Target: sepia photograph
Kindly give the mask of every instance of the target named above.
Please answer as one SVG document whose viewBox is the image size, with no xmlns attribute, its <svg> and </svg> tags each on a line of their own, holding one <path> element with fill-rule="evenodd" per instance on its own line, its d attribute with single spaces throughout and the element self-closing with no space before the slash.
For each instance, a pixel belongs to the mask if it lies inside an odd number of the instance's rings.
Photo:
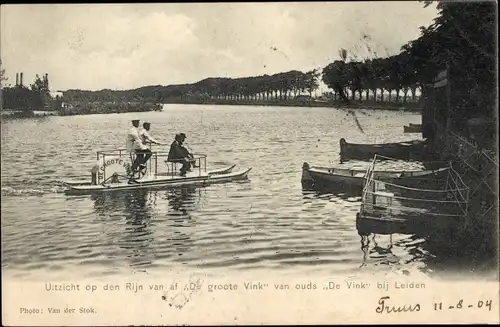
<svg viewBox="0 0 500 327">
<path fill-rule="evenodd" d="M 327 2 L 265 2 L 62 4 L 2 4 L 0 50 L 2 322 L 11 326 L 136 325 L 406 323 L 499 323 L 498 36 L 497 1 L 335 1 Z"/>
</svg>

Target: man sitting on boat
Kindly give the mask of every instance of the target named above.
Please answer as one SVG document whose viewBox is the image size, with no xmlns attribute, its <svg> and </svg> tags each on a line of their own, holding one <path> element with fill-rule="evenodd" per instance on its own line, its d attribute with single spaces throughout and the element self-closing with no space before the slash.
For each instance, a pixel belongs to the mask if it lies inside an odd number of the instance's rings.
<svg viewBox="0 0 500 327">
<path fill-rule="evenodd" d="M 132 120 L 133 127 L 128 131 L 126 145 L 127 151 L 132 154 L 132 153 L 136 153 L 136 158 L 132 164 L 130 181 L 131 181 L 136 172 L 137 168 L 142 169 L 146 167 L 144 159 L 146 154 L 152 153 L 142 141 L 139 135 L 139 131 L 138 129 L 140 120 Z"/>
<path fill-rule="evenodd" d="M 171 144 L 168 156 L 167 161 L 172 162 L 178 162 L 184 164 L 180 169 L 180 176 L 185 176 L 187 171 L 191 170 L 191 165 L 196 168 L 194 157 L 183 145 L 184 140 L 186 139 L 186 135 L 183 133 L 181 133 L 176 135 L 173 143 Z"/>
<path fill-rule="evenodd" d="M 196 166 L 196 161 L 194 157 L 184 145 L 184 142 L 186 138 L 186 136 L 184 133 L 180 133 L 181 149 L 184 153 L 184 156 L 189 159 L 190 159 L 191 166 L 195 168 L 198 168 L 197 164 Z"/>
</svg>

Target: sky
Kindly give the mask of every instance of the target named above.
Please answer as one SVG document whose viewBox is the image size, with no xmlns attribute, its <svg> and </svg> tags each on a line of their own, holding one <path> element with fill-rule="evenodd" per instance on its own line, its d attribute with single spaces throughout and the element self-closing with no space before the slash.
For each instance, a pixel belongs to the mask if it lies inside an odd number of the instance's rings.
<svg viewBox="0 0 500 327">
<path fill-rule="evenodd" d="M 424 7 L 421 2 L 374 2 L 213 3 L 79 4 L 51 4 L 1 5 L 1 25 L 0 54 L 9 84 L 15 84 L 16 72 L 24 72 L 24 84 L 32 83 L 35 75 L 48 73 L 51 90 L 84 89 L 88 90 L 111 89 L 130 89 L 148 85 L 162 85 L 190 83 L 209 77 L 239 77 L 278 73 L 283 71 L 321 69 L 338 58 L 339 48 L 347 48 L 351 57 L 370 58 L 398 53 L 402 45 L 419 37 L 419 26 L 428 26 L 437 15 L 435 6 Z"/>
</svg>

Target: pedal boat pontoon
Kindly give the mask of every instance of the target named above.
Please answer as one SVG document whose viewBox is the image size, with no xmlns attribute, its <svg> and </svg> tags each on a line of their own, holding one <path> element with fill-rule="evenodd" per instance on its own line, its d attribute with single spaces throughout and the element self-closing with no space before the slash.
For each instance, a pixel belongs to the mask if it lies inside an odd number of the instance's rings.
<svg viewBox="0 0 500 327">
<path fill-rule="evenodd" d="M 118 150 L 104 151 L 97 151 L 97 162 L 91 170 L 92 174 L 88 180 L 71 180 L 62 182 L 67 188 L 64 194 L 71 195 L 82 195 L 121 190 L 167 188 L 185 186 L 203 186 L 216 183 L 223 183 L 247 179 L 251 168 L 234 172 L 235 165 L 208 171 L 206 170 L 206 154 L 193 154 L 192 161 L 196 163 L 196 168 L 192 167 L 185 175 L 181 176 L 179 170 L 182 165 L 181 161 L 167 161 L 168 153 L 160 151 L 153 152 L 145 167 L 135 172 L 134 176 L 130 177 L 132 163 L 135 158 L 135 154 L 131 154 L 122 148 Z"/>
</svg>

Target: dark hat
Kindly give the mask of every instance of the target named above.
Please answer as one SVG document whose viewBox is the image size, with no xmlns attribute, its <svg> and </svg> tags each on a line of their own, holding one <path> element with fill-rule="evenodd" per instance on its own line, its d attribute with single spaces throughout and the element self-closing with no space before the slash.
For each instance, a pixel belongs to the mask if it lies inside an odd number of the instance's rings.
<svg viewBox="0 0 500 327">
<path fill-rule="evenodd" d="M 180 138 L 187 138 L 186 135 L 187 134 L 181 133 L 179 135 Z"/>
<path fill-rule="evenodd" d="M 136 120 L 132 120 L 132 122 L 140 122 L 140 120 L 138 119 L 134 119 Z"/>
<path fill-rule="evenodd" d="M 151 125 L 151 123 L 149 122 L 144 122 L 143 125 Z"/>
</svg>

